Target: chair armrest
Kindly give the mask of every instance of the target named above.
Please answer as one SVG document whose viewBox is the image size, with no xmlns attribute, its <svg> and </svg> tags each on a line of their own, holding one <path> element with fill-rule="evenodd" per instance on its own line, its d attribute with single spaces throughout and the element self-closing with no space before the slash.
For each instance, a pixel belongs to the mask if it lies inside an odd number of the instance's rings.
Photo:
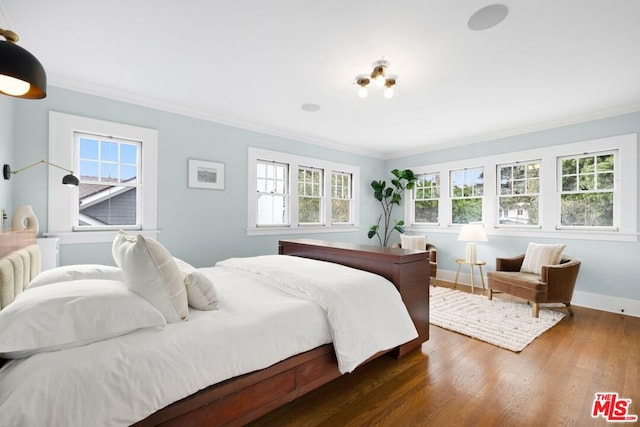
<svg viewBox="0 0 640 427">
<path fill-rule="evenodd" d="M 435 263 L 437 263 L 437 250 L 435 246 L 435 245 L 427 243 L 426 245 L 426 249 L 429 254 L 429 256 L 430 262 Z"/>
<path fill-rule="evenodd" d="M 515 257 L 507 258 L 496 258 L 496 271 L 506 271 L 515 272 L 520 271 L 522 265 L 524 260 L 525 255 L 523 254 Z"/>
<path fill-rule="evenodd" d="M 577 278 L 581 263 L 582 262 L 576 259 L 571 259 L 558 265 L 545 265 L 541 267 L 541 280 L 547 284 L 564 283 L 572 282 L 574 285 Z"/>
<path fill-rule="evenodd" d="M 559 265 L 546 265 L 541 267 L 541 281 L 547 283 L 548 289 L 548 298 L 550 302 L 570 302 L 572 298 L 581 263 L 580 260 L 574 259 L 566 260 Z"/>
</svg>

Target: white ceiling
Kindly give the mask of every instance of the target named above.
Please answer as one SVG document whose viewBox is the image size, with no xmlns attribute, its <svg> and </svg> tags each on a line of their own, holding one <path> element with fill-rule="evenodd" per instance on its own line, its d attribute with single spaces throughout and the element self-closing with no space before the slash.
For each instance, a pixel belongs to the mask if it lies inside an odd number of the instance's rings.
<svg viewBox="0 0 640 427">
<path fill-rule="evenodd" d="M 421 152 L 626 112 L 640 110 L 640 0 L 503 0 L 510 13 L 500 25 L 484 31 L 470 31 L 465 23 L 478 8 L 491 4 L 491 0 L 320 0 L 180 0 L 0 0 L 0 27 L 17 31 L 22 46 L 38 57 L 47 71 L 49 84 L 305 141 L 384 158 Z M 372 63 L 384 57 L 390 63 L 389 72 L 399 76 L 394 98 L 385 100 L 380 89 L 370 89 L 368 98 L 358 98 L 355 76 L 372 71 Z M 300 108 L 305 103 L 319 104 L 321 110 L 309 113 Z"/>
</svg>

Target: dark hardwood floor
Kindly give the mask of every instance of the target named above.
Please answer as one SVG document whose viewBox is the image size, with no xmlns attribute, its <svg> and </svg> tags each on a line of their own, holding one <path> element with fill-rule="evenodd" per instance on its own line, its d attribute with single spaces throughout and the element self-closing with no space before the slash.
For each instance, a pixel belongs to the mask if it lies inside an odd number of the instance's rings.
<svg viewBox="0 0 640 427">
<path fill-rule="evenodd" d="M 617 392 L 619 397 L 633 400 L 628 413 L 640 416 L 640 318 L 605 312 L 574 306 L 575 316 L 567 316 L 551 329 L 540 336 L 519 354 L 431 325 L 430 338 L 421 348 L 398 360 L 386 356 L 373 361 L 309 394 L 300 398 L 254 422 L 251 426 L 358 426 L 362 425 L 405 426 L 601 426 L 609 424 L 601 417 L 595 419 L 590 416 L 596 392 Z"/>
</svg>

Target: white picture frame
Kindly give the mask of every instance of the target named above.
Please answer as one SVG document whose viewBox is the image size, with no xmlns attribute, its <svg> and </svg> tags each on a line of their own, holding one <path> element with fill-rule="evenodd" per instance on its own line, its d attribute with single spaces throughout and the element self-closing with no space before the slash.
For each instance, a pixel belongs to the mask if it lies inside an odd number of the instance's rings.
<svg viewBox="0 0 640 427">
<path fill-rule="evenodd" d="M 224 190 L 225 173 L 224 172 L 224 163 L 192 159 L 188 159 L 188 188 L 194 188 L 213 189 Z"/>
</svg>

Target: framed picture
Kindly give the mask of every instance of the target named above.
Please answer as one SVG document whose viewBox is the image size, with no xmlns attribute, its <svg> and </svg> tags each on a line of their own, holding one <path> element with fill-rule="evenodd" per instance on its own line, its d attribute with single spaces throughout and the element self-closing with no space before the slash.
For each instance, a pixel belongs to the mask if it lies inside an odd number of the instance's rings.
<svg viewBox="0 0 640 427">
<path fill-rule="evenodd" d="M 218 189 L 224 189 L 224 164 L 222 163 L 207 161 L 192 159 L 188 159 L 188 187 L 191 188 Z"/>
</svg>

